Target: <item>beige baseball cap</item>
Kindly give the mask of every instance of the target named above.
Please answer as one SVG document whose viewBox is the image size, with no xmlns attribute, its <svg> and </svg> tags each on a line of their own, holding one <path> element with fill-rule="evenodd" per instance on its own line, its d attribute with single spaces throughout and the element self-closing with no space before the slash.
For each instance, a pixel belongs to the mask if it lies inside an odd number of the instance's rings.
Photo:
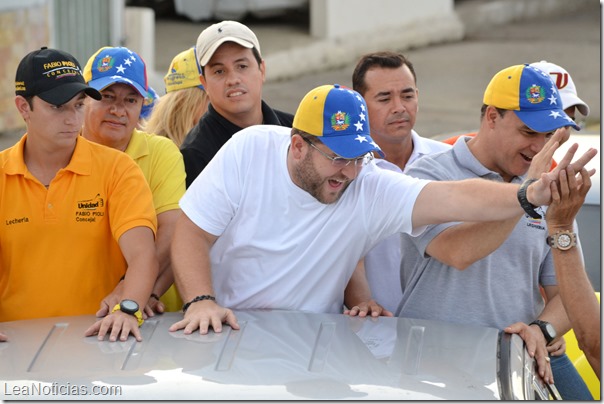
<svg viewBox="0 0 604 404">
<path fill-rule="evenodd" d="M 202 31 L 197 40 L 196 45 L 196 51 L 200 66 L 205 66 L 209 61 L 217 49 L 225 42 L 234 42 L 246 48 L 256 48 L 260 55 L 260 46 L 256 35 L 247 26 L 235 21 L 226 20 L 212 25 Z"/>
</svg>

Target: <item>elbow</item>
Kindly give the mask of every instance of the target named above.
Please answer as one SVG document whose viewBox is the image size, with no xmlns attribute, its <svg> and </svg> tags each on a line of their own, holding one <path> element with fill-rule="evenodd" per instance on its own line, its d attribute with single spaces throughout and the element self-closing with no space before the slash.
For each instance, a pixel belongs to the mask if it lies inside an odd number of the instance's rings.
<svg viewBox="0 0 604 404">
<path fill-rule="evenodd" d="M 473 264 L 473 261 L 471 261 L 464 259 L 464 257 L 457 255 L 459 256 L 449 256 L 440 261 L 447 265 L 456 269 L 462 271 L 466 269 Z"/>
<path fill-rule="evenodd" d="M 594 335 L 594 338 L 590 340 L 589 336 L 584 337 L 577 335 L 577 340 L 579 349 L 585 353 L 586 357 L 590 356 L 594 358 L 600 358 L 601 354 L 601 340 Z"/>
</svg>

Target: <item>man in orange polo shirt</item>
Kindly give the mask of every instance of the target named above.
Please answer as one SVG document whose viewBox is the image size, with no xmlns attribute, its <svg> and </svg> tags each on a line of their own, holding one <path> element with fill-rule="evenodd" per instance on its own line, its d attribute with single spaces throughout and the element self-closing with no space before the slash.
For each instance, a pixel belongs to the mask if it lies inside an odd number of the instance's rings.
<svg viewBox="0 0 604 404">
<path fill-rule="evenodd" d="M 78 61 L 68 53 L 44 47 L 25 56 L 18 66 L 15 85 L 15 103 L 27 127 L 27 132 L 16 145 L 0 153 L 0 296 L 0 322 L 66 315 L 95 314 L 102 298 L 110 292 L 121 277 L 125 277 L 121 302 L 105 317 L 95 322 L 85 333 L 102 339 L 108 333 L 110 341 L 125 340 L 131 332 L 137 340 L 141 340 L 139 326 L 143 323 L 140 309 L 147 301 L 158 272 L 158 264 L 154 246 L 154 235 L 157 225 L 151 192 L 140 170 L 130 157 L 120 152 L 91 142 L 79 136 L 84 117 L 84 101 L 87 95 L 98 100 L 102 97 L 98 91 L 86 85 Z"/>
</svg>

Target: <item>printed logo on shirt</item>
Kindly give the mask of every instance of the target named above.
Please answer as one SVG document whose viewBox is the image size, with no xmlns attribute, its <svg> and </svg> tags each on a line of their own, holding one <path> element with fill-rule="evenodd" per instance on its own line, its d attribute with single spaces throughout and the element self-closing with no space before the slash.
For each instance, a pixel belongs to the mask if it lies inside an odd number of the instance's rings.
<svg viewBox="0 0 604 404">
<path fill-rule="evenodd" d="M 20 217 L 22 218 L 17 218 L 7 219 L 5 222 L 7 226 L 18 224 L 27 223 L 29 223 L 29 218 L 27 217 Z"/>
<path fill-rule="evenodd" d="M 78 201 L 77 203 L 75 215 L 76 215 L 76 222 L 96 222 L 96 218 L 103 217 L 105 213 L 103 208 L 104 206 L 104 199 L 98 193 L 94 198 L 85 200 Z"/>
<path fill-rule="evenodd" d="M 543 224 L 544 219 L 535 219 L 530 217 L 526 214 L 525 213 L 525 218 L 527 227 L 531 227 L 536 229 L 545 231 L 546 229 L 544 225 Z M 540 207 L 534 209 L 543 216 L 544 218 L 545 214 L 544 210 Z"/>
</svg>

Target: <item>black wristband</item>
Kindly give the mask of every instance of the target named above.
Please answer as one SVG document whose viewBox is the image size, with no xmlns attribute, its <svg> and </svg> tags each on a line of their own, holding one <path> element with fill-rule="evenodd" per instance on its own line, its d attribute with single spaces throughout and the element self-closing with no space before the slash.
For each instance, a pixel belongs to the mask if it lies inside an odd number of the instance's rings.
<svg viewBox="0 0 604 404">
<path fill-rule="evenodd" d="M 215 297 L 210 295 L 201 295 L 199 296 L 198 296 L 193 299 L 185 304 L 184 303 L 182 310 L 185 314 L 190 305 L 196 302 L 202 301 L 205 300 L 210 300 L 215 301 Z"/>
<path fill-rule="evenodd" d="M 526 194 L 528 186 L 533 183 L 537 181 L 537 179 L 532 178 L 530 179 L 526 179 L 522 184 L 518 190 L 517 195 L 518 200 L 520 204 L 523 209 L 531 218 L 536 219 L 541 219 L 542 215 L 535 211 L 536 206 L 535 206 L 528 201 Z"/>
<path fill-rule="evenodd" d="M 160 298 L 157 294 L 153 293 L 152 294 L 151 292 L 150 297 L 154 298 L 159 301 L 160 299 Z"/>
</svg>

